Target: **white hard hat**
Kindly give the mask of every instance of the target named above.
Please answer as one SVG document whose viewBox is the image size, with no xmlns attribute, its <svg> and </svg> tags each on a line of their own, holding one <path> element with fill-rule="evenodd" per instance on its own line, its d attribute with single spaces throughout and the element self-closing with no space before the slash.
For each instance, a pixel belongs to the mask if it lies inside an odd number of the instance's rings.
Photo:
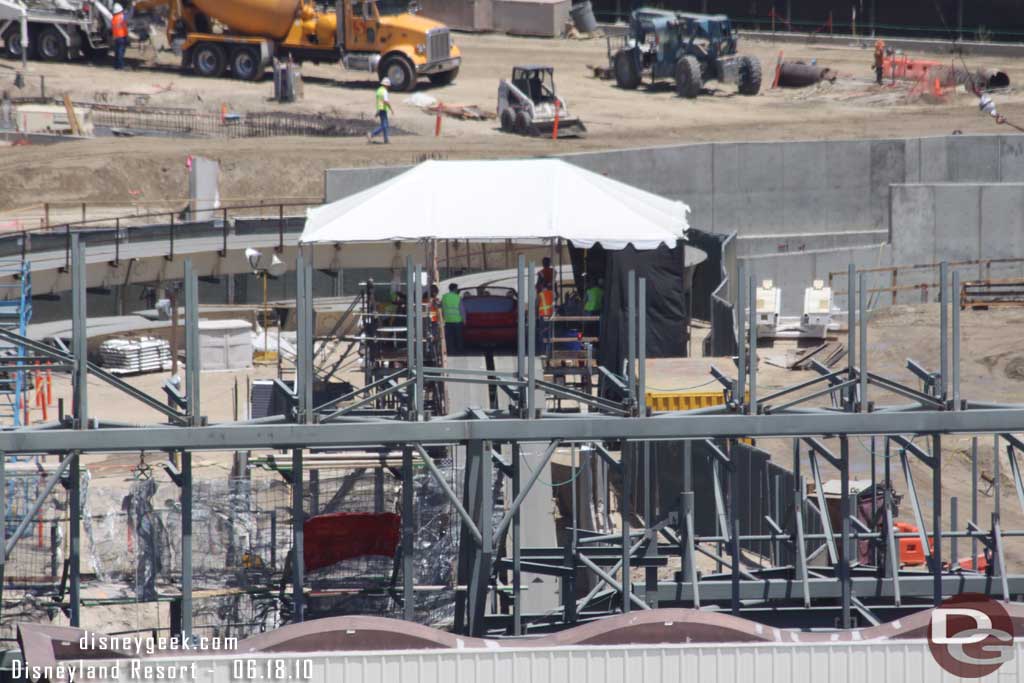
<svg viewBox="0 0 1024 683">
<path fill-rule="evenodd" d="M 119 3 L 115 3 L 113 6 L 112 12 L 115 14 L 123 12 L 123 6 Z"/>
<path fill-rule="evenodd" d="M 381 85 L 385 87 L 391 87 L 392 84 L 390 79 L 388 77 L 384 77 L 381 81 Z"/>
</svg>

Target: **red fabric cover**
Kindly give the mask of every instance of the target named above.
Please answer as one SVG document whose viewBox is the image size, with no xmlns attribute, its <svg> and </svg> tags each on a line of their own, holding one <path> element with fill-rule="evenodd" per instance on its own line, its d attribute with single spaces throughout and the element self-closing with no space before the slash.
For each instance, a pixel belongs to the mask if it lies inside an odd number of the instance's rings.
<svg viewBox="0 0 1024 683">
<path fill-rule="evenodd" d="M 318 515 L 307 519 L 303 524 L 304 540 L 304 564 L 307 571 L 323 568 L 344 560 L 365 556 L 379 556 L 394 557 L 399 542 L 401 517 L 393 513 L 369 513 L 341 512 Z"/>
</svg>

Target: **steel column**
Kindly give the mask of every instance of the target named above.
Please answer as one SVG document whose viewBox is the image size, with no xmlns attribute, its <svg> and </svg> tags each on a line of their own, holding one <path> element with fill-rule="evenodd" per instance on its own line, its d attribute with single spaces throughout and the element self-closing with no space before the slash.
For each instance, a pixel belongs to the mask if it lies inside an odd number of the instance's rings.
<svg viewBox="0 0 1024 683">
<path fill-rule="evenodd" d="M 401 538 L 403 587 L 402 591 L 403 599 L 403 618 L 410 621 L 414 619 L 415 613 L 414 572 L 415 532 L 416 528 L 415 511 L 414 478 L 412 450 L 409 446 L 402 449 L 402 512 L 401 517 L 402 531 Z"/>
<path fill-rule="evenodd" d="M 757 399 L 757 367 L 758 363 L 757 352 L 758 341 L 757 336 L 757 323 L 759 319 L 757 309 L 757 282 L 753 271 L 749 277 L 749 297 L 750 303 L 749 326 L 749 368 L 748 372 L 749 380 L 749 414 L 758 414 Z"/>
<path fill-rule="evenodd" d="M 80 546 L 81 512 L 80 481 L 81 481 L 80 454 L 76 452 L 68 455 L 71 460 L 69 473 L 70 479 L 69 502 L 69 567 L 70 589 L 69 593 L 70 609 L 70 626 L 75 627 L 81 626 Z"/>
<path fill-rule="evenodd" d="M 535 394 L 536 384 L 536 348 L 537 326 L 537 297 L 531 286 L 527 285 L 527 291 L 529 298 L 527 329 L 527 369 L 527 384 L 526 395 L 527 419 L 533 420 L 536 416 Z M 531 262 L 529 266 L 529 274 L 535 273 L 536 269 L 535 263 Z"/>
<path fill-rule="evenodd" d="M 869 411 L 868 388 L 868 364 L 867 360 L 868 352 L 867 325 L 868 321 L 867 312 L 867 290 L 866 273 L 861 273 L 859 277 L 858 289 L 859 301 L 859 356 L 858 360 L 859 366 L 860 394 L 860 413 Z"/>
<path fill-rule="evenodd" d="M 631 600 L 633 596 L 631 582 L 631 557 L 630 516 L 632 507 L 631 503 L 632 475 L 631 458 L 626 454 L 630 446 L 624 440 L 621 445 L 620 458 L 622 489 L 620 504 L 621 530 L 621 560 L 622 578 L 621 587 L 622 597 L 621 608 L 624 613 L 629 612 L 631 608 Z M 581 561 L 585 558 L 581 554 Z"/>
<path fill-rule="evenodd" d="M 734 392 L 734 399 L 738 406 L 744 406 L 746 402 L 745 396 L 746 386 L 746 308 L 745 266 L 743 261 L 739 261 L 737 265 L 738 274 L 737 281 L 736 322 L 737 356 L 737 378 Z"/>
<path fill-rule="evenodd" d="M 839 438 L 841 464 L 840 468 L 841 486 L 842 490 L 840 503 L 842 550 L 839 567 L 839 576 L 841 592 L 842 628 L 847 629 L 852 627 L 851 614 L 851 551 L 852 545 L 850 537 L 851 526 L 850 522 L 849 477 L 849 450 L 848 437 L 842 434 Z M 825 533 L 832 534 L 832 529 L 826 528 Z"/>
<path fill-rule="evenodd" d="M 479 477 L 477 485 L 481 502 L 476 522 L 481 532 L 481 538 L 474 557 L 468 595 L 470 611 L 469 626 L 471 636 L 481 636 L 484 632 L 484 623 L 492 564 L 493 548 L 493 486 L 492 459 L 486 454 L 485 444 L 481 441 L 471 441 L 466 446 L 466 460 L 477 460 Z"/>
<path fill-rule="evenodd" d="M 512 591 L 513 601 L 513 635 L 517 636 L 522 635 L 522 606 L 521 602 L 522 586 L 521 557 L 521 511 L 517 509 L 513 512 L 512 530 L 513 564 Z M 521 465 L 520 458 L 520 442 L 512 442 L 512 496 L 514 501 L 520 494 Z"/>
<path fill-rule="evenodd" d="M 847 364 L 848 378 L 852 381 L 855 377 L 856 347 L 855 343 L 856 327 L 857 289 L 856 270 L 854 263 L 849 263 L 847 272 L 848 292 L 847 296 L 848 302 L 848 319 Z M 854 397 L 856 393 L 856 388 L 853 384 L 844 392 L 848 398 L 846 410 L 854 411 Z"/>
<path fill-rule="evenodd" d="M 935 606 L 941 605 L 943 597 L 942 574 L 942 510 L 943 506 L 942 491 L 942 456 L 941 437 L 937 434 L 932 436 L 932 453 L 933 487 L 932 496 L 934 549 L 931 557 L 934 582 L 934 593 L 933 598 Z"/>
<path fill-rule="evenodd" d="M 74 371 L 72 380 L 73 386 L 73 411 L 75 424 L 78 429 L 88 429 L 88 362 L 87 339 L 87 294 L 85 246 L 77 232 L 72 235 L 71 248 L 72 262 L 71 266 L 72 286 L 72 348 Z"/>
<path fill-rule="evenodd" d="M 940 326 L 940 374 L 941 382 L 939 394 L 944 403 L 947 401 L 950 384 L 949 378 L 948 351 L 949 334 L 948 323 L 949 308 L 948 293 L 948 263 L 944 261 L 940 263 L 939 282 Z"/>
<path fill-rule="evenodd" d="M 972 437 L 971 444 L 971 515 L 970 520 L 971 524 L 977 525 L 978 519 L 978 437 Z M 971 568 L 977 572 L 977 539 L 972 536 L 971 543 Z"/>
<path fill-rule="evenodd" d="M 292 569 L 293 597 L 293 622 L 303 622 L 305 614 L 304 593 L 304 524 L 305 518 L 303 502 L 303 483 L 304 478 L 303 449 L 297 448 L 292 450 L 292 507 L 293 555 Z"/>
<path fill-rule="evenodd" d="M 952 311 L 952 396 L 953 410 L 961 410 L 960 391 L 960 345 L 961 341 L 960 320 L 960 306 L 958 300 L 960 285 L 959 271 L 954 270 L 952 274 L 952 289 L 950 298 Z"/>
<path fill-rule="evenodd" d="M 202 424 L 200 402 L 201 390 L 200 385 L 201 363 L 199 347 L 198 310 L 198 284 L 192 263 L 191 258 L 186 258 L 184 264 L 185 323 L 186 379 L 186 401 L 188 418 L 191 425 L 197 426 Z"/>
<path fill-rule="evenodd" d="M 191 640 L 193 624 L 193 581 L 192 544 L 193 508 L 192 466 L 192 453 L 185 451 L 180 454 L 181 472 L 180 502 L 181 506 L 181 636 L 182 640 Z M 191 367 L 192 361 L 187 367 Z"/>
</svg>

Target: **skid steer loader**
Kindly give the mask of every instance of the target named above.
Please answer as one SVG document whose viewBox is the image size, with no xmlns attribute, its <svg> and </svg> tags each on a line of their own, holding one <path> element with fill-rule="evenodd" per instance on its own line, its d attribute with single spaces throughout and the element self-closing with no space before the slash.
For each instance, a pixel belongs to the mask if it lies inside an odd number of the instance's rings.
<svg viewBox="0 0 1024 683">
<path fill-rule="evenodd" d="M 497 114 L 503 131 L 532 136 L 552 136 L 557 122 L 557 137 L 583 137 L 587 129 L 579 119 L 570 115 L 566 101 L 556 95 L 553 77 L 553 66 L 515 66 L 510 80 L 503 79 L 499 84 Z"/>
</svg>

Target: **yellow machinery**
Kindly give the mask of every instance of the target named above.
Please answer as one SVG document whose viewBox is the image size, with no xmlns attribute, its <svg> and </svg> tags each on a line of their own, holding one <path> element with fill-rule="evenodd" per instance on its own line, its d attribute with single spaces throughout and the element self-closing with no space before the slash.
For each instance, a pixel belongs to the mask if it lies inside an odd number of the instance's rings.
<svg viewBox="0 0 1024 683">
<path fill-rule="evenodd" d="M 427 76 L 436 86 L 451 83 L 458 73 L 461 57 L 446 25 L 412 14 L 405 3 L 392 0 L 338 0 L 336 11 L 321 12 L 308 0 L 142 0 L 135 5 L 136 12 L 147 12 L 166 7 L 168 41 L 182 56 L 183 67 L 203 76 L 218 77 L 229 71 L 236 79 L 259 80 L 273 58 L 332 63 L 341 61 L 347 68 L 376 72 L 379 78 L 388 77 L 396 91 L 412 91 L 419 76 Z"/>
</svg>

